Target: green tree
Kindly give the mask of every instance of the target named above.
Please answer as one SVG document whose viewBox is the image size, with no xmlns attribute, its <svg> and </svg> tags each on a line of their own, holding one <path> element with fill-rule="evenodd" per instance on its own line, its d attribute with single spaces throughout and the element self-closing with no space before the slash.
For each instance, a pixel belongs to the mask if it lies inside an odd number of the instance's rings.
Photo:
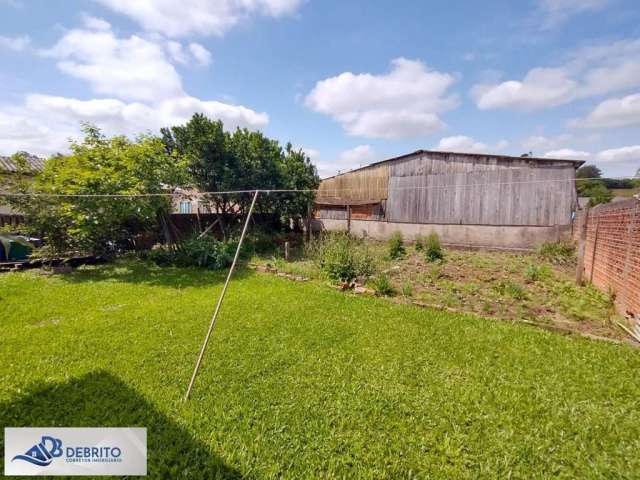
<svg viewBox="0 0 640 480">
<path fill-rule="evenodd" d="M 577 170 L 576 175 L 576 186 L 579 197 L 590 197 L 590 205 L 593 206 L 602 203 L 608 203 L 613 198 L 613 194 L 607 187 L 603 179 L 601 170 L 596 165 L 584 165 Z"/>
<path fill-rule="evenodd" d="M 224 132 L 222 121 L 214 121 L 201 114 L 195 114 L 186 124 L 162 129 L 162 138 L 168 152 L 185 157 L 191 183 L 202 191 L 212 192 L 262 189 L 266 190 L 295 189 L 313 190 L 320 184 L 317 172 L 307 155 L 301 150 L 296 150 L 289 144 L 283 149 L 276 140 L 270 139 L 260 132 L 238 129 L 233 132 Z M 284 219 L 305 215 L 313 199 L 313 193 L 303 193 L 261 195 L 256 208 L 258 212 L 279 214 Z M 209 199 L 215 210 L 224 213 L 237 210 L 245 212 L 252 198 L 246 194 L 231 195 L 210 195 Z"/>
<path fill-rule="evenodd" d="M 94 196 L 76 197 L 59 197 L 55 195 L 89 195 L 112 194 L 126 195 L 167 193 L 171 187 L 180 184 L 186 176 L 183 163 L 175 155 L 169 154 L 160 138 L 145 134 L 132 141 L 122 136 L 107 138 L 93 125 L 83 125 L 84 139 L 80 142 L 71 142 L 71 155 L 53 157 L 46 162 L 44 169 L 32 182 L 15 182 L 12 190 L 23 193 L 39 195 L 19 197 L 12 200 L 14 206 L 25 213 L 28 226 L 33 232 L 43 236 L 48 246 L 57 253 L 74 251 L 101 254 L 109 251 L 122 242 L 130 240 L 133 234 L 154 229 L 160 217 L 166 214 L 170 207 L 170 199 L 162 196 L 132 197 L 123 196 L 118 198 Z"/>
</svg>

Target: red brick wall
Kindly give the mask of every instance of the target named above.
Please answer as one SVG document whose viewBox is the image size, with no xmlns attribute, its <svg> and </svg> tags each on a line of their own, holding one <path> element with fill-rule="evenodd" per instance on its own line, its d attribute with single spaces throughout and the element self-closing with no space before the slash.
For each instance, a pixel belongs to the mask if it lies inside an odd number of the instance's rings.
<svg viewBox="0 0 640 480">
<path fill-rule="evenodd" d="M 585 278 L 600 290 L 614 293 L 617 308 L 622 314 L 631 313 L 640 319 L 640 201 L 631 198 L 631 200 L 596 206 L 588 211 L 584 260 Z M 574 230 L 574 239 L 579 236 L 581 217 L 577 215 Z"/>
</svg>

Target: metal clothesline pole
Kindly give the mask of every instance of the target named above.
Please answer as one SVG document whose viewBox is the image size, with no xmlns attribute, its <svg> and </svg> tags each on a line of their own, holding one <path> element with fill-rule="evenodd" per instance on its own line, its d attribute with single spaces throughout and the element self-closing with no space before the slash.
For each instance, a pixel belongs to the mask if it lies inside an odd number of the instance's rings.
<svg viewBox="0 0 640 480">
<path fill-rule="evenodd" d="M 199 354 L 190 382 L 184 398 L 185 403 L 189 398 L 197 375 L 205 352 L 219 313 L 229 283 L 234 271 L 240 252 L 241 248 L 249 223 L 259 192 L 259 190 L 255 190 L 252 202 L 246 218 L 233 261 L 229 271 L 214 312 L 206 335 Z"/>
</svg>

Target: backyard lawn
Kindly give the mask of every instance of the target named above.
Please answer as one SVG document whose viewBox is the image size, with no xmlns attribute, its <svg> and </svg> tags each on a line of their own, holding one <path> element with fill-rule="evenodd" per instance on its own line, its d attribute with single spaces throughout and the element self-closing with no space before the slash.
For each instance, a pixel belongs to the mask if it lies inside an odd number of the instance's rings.
<svg viewBox="0 0 640 480">
<path fill-rule="evenodd" d="M 190 401 L 181 401 L 225 274 L 188 269 L 161 268 L 135 260 L 97 267 L 85 267 L 69 275 L 45 276 L 36 271 L 0 275 L 0 426 L 140 426 L 148 428 L 150 478 L 354 478 L 638 478 L 640 474 L 640 352 L 630 347 L 558 334 L 514 323 L 395 304 L 379 298 L 346 294 L 327 287 L 319 281 L 297 282 L 241 269 L 231 286 Z"/>
</svg>

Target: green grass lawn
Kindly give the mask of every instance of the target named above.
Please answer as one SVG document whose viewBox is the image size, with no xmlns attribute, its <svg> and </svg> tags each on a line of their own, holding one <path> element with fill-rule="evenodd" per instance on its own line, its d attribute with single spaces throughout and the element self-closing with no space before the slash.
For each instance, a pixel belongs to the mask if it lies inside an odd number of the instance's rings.
<svg viewBox="0 0 640 480">
<path fill-rule="evenodd" d="M 48 278 L 33 272 L 0 275 L 0 426 L 147 426 L 150 478 L 276 478 L 550 478 L 638 478 L 640 474 L 640 352 L 628 347 L 555 334 L 525 326 L 398 305 L 376 298 L 350 296 L 313 282 L 299 283 L 242 271 L 232 283 L 190 402 L 181 402 L 224 275 L 187 269 L 161 269 L 140 263 L 122 263 Z"/>
</svg>

